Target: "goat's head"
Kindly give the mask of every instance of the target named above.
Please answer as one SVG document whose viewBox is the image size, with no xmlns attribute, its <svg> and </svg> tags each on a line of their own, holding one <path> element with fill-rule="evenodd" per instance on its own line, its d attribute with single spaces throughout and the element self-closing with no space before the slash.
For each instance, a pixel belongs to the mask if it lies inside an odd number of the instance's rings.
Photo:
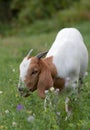
<svg viewBox="0 0 90 130">
<path fill-rule="evenodd" d="M 31 51 L 30 52 L 23 60 L 20 65 L 20 77 L 18 87 L 19 92 L 20 90 L 21 95 L 27 97 L 25 96 L 29 96 L 31 92 L 35 91 L 37 88 L 39 96 L 43 98 L 45 97 L 45 90 L 50 88 L 51 86 L 52 88 L 53 83 L 50 71 L 48 68 L 48 66 L 43 62 L 41 58 L 47 54 L 47 52 L 45 52 L 41 53 L 34 57 L 29 58 L 31 57 L 29 55 L 30 55 Z"/>
</svg>

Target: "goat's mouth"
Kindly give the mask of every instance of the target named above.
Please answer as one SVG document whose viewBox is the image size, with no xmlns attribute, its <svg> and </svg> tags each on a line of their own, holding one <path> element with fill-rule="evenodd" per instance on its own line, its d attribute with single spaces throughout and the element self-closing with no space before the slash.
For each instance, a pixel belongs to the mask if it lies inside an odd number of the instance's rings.
<svg viewBox="0 0 90 130">
<path fill-rule="evenodd" d="M 18 90 L 21 96 L 26 97 L 30 96 L 32 92 L 32 90 L 30 88 L 26 87 L 26 84 L 20 80 L 19 81 L 18 86 Z"/>
<path fill-rule="evenodd" d="M 24 91 L 20 92 L 20 95 L 24 97 L 27 97 L 31 95 L 31 92 L 30 91 L 26 92 L 22 92 Z"/>
<path fill-rule="evenodd" d="M 20 89 L 18 90 L 21 96 L 26 97 L 30 96 L 32 93 L 33 92 L 29 89 Z"/>
</svg>

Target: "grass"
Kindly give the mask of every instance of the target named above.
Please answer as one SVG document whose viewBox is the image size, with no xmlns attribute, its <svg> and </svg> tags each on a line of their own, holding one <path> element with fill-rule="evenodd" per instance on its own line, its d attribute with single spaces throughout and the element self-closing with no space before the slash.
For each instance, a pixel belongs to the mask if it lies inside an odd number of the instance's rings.
<svg viewBox="0 0 90 130">
<path fill-rule="evenodd" d="M 61 93 L 61 95 L 57 95 L 53 94 L 53 92 L 48 95 L 53 97 L 51 101 L 52 103 L 51 105 L 49 100 L 46 108 L 46 112 L 44 109 L 44 101 L 39 98 L 36 91 L 30 97 L 26 98 L 20 97 L 19 92 L 18 94 L 17 88 L 19 73 L 19 65 L 24 56 L 26 55 L 28 51 L 32 48 L 34 49 L 32 55 L 36 55 L 39 52 L 47 50 L 51 47 L 50 46 L 54 40 L 57 33 L 57 32 L 53 31 L 48 33 L 44 33 L 37 35 L 26 36 L 22 35 L 9 37 L 1 37 L 0 42 L 0 130 L 89 130 L 90 128 L 90 74 L 89 74 L 85 80 L 85 84 L 82 90 L 79 98 L 74 95 L 72 95 L 71 102 L 73 113 L 70 118 L 66 121 L 65 120 L 66 115 L 64 103 L 66 95 L 66 92 L 65 94 Z M 83 36 L 87 47 L 88 48 L 89 56 L 90 58 L 90 35 L 89 37 L 90 31 L 90 22 L 83 22 L 76 25 L 72 25 L 79 29 Z M 90 63 L 89 62 L 88 72 L 90 73 Z"/>
</svg>

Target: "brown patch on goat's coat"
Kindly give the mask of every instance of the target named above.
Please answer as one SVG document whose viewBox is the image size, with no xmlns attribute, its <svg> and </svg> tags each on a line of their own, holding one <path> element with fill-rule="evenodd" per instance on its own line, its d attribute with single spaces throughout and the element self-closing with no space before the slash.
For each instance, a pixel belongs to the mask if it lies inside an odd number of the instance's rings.
<svg viewBox="0 0 90 130">
<path fill-rule="evenodd" d="M 31 60 L 27 75 L 26 74 L 26 78 L 25 82 L 26 86 L 31 90 L 29 91 L 35 91 L 37 88 L 38 93 L 41 98 L 45 98 L 45 90 L 49 90 L 53 85 L 54 88 L 63 89 L 64 85 L 64 79 L 60 78 L 57 78 L 57 71 L 55 65 L 53 63 L 53 58 L 52 56 L 50 57 L 39 59 L 38 59 L 35 57 L 31 57 Z M 31 74 L 35 71 L 36 71 L 36 74 L 35 75 Z"/>
<path fill-rule="evenodd" d="M 53 61 L 53 57 L 49 57 L 47 58 L 41 59 L 39 62 L 41 70 L 41 73 L 40 74 L 37 88 L 39 96 L 43 98 L 45 98 L 45 90 L 49 90 L 52 86 L 56 89 L 57 88 L 61 91 L 64 87 L 65 80 L 62 78 L 57 78 L 57 71 L 55 66 L 52 61 Z"/>
<path fill-rule="evenodd" d="M 38 93 L 41 98 L 45 98 L 45 90 L 49 90 L 51 86 L 52 88 L 53 84 L 53 81 L 51 73 L 48 65 L 47 62 L 43 61 L 45 60 L 40 60 L 39 63 L 41 71 L 41 73 L 40 73 L 38 82 L 37 89 Z"/>
<path fill-rule="evenodd" d="M 64 88 L 65 80 L 63 78 L 55 78 L 54 81 L 54 88 L 56 89 L 57 87 L 60 91 Z"/>
<path fill-rule="evenodd" d="M 57 89 L 62 90 L 64 88 L 65 80 L 63 78 L 57 77 L 57 71 L 55 65 L 53 63 L 53 57 L 52 56 L 48 58 L 45 58 L 45 60 L 48 64 L 49 68 L 50 69 L 53 80 L 53 84 L 54 82 L 53 87 L 55 88 L 59 88 Z"/>
</svg>

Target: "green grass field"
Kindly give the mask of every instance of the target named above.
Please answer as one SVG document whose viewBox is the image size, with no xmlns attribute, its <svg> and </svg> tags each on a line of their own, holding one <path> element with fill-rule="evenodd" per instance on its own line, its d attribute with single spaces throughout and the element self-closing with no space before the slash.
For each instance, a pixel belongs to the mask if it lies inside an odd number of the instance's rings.
<svg viewBox="0 0 90 130">
<path fill-rule="evenodd" d="M 52 104 L 50 106 L 50 101 L 48 101 L 45 112 L 44 105 L 44 100 L 40 99 L 37 94 L 37 92 L 34 92 L 31 96 L 27 98 L 21 97 L 20 96 L 17 90 L 18 81 L 19 77 L 19 65 L 22 60 L 29 50 L 32 48 L 34 49 L 32 55 L 35 55 L 40 52 L 48 50 L 53 42 L 57 33 L 58 32 L 54 31 L 50 33 L 44 33 L 37 35 L 26 36 L 26 35 L 7 37 L 1 37 L 0 40 L 0 130 L 90 130 L 90 64 L 89 62 L 88 73 L 89 73 L 85 80 L 85 83 L 81 92 L 79 98 L 74 95 L 73 94 L 71 100 L 72 112 L 73 110 L 71 117 L 67 120 L 65 122 L 66 113 L 64 104 L 65 98 L 67 94 L 61 93 L 61 95 L 56 95 L 52 93 L 48 96 L 52 96 L 52 101 L 51 99 Z M 90 22 L 83 22 L 83 23 L 75 25 L 75 27 L 79 29 L 83 36 L 89 53 L 89 60 L 90 58 Z"/>
</svg>

